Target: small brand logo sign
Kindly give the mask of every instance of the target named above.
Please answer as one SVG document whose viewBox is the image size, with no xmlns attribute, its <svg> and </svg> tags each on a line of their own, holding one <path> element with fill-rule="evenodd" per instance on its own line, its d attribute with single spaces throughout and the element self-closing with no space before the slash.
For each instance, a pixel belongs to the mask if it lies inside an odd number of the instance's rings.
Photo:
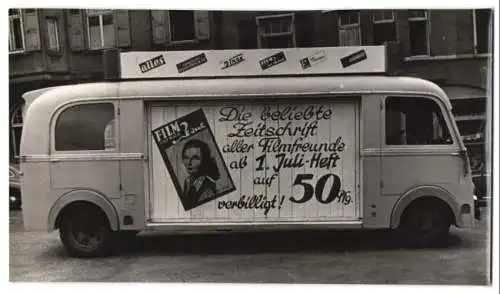
<svg viewBox="0 0 500 294">
<path fill-rule="evenodd" d="M 205 54 L 206 53 L 203 53 L 188 59 L 176 65 L 177 69 L 179 73 L 182 73 L 191 69 L 207 62 L 207 58 Z"/>
<path fill-rule="evenodd" d="M 359 51 L 354 53 L 348 56 L 341 58 L 340 62 L 341 60 L 342 65 L 344 68 L 360 62 L 366 59 L 367 59 L 367 55 L 364 49 Z"/>
<path fill-rule="evenodd" d="M 283 51 L 280 52 L 275 54 L 271 56 L 265 58 L 259 61 L 262 70 L 265 70 L 271 67 L 284 62 L 287 60 L 285 55 Z"/>
<path fill-rule="evenodd" d="M 301 59 L 300 62 L 301 66 L 304 70 L 313 66 L 319 63 L 323 62 L 327 60 L 326 53 L 324 50 L 317 52 L 314 54 L 308 57 Z"/>
<path fill-rule="evenodd" d="M 160 55 L 153 58 L 139 64 L 139 68 L 142 73 L 145 73 L 154 69 L 162 66 L 166 64 L 166 63 L 165 59 L 163 55 Z"/>
<path fill-rule="evenodd" d="M 221 69 L 225 69 L 236 65 L 244 61 L 245 60 L 242 52 L 226 60 L 224 60 L 220 63 L 221 65 Z"/>
</svg>

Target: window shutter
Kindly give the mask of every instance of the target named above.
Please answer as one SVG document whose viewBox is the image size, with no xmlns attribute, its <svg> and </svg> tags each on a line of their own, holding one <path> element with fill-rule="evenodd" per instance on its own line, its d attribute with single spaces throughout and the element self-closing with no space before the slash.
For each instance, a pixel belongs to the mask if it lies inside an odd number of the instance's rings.
<svg viewBox="0 0 500 294">
<path fill-rule="evenodd" d="M 171 42 L 172 38 L 172 35 L 170 23 L 170 14 L 168 11 L 164 11 L 164 18 L 165 36 L 165 41 L 167 44 Z"/>
<path fill-rule="evenodd" d="M 37 11 L 36 9 L 25 9 L 23 12 L 23 20 L 25 39 L 25 51 L 33 51 L 40 50 L 41 46 L 40 45 L 40 34 L 38 18 Z"/>
<path fill-rule="evenodd" d="M 339 45 L 341 46 L 345 46 L 346 41 L 346 37 L 345 30 L 343 29 L 339 29 Z"/>
<path fill-rule="evenodd" d="M 153 40 L 154 44 L 164 44 L 169 42 L 171 38 L 170 29 L 170 25 L 169 27 L 170 22 L 169 13 L 163 10 L 155 10 L 151 12 L 152 32 L 153 36 Z"/>
<path fill-rule="evenodd" d="M 350 31 L 350 38 L 353 46 L 361 46 L 362 44 L 361 38 L 360 31 L 359 27 L 355 28 L 352 28 Z"/>
<path fill-rule="evenodd" d="M 357 27 L 353 27 L 349 28 L 345 28 L 339 29 L 339 36 L 340 46 L 358 46 L 360 45 L 360 41 L 359 28 Z"/>
<path fill-rule="evenodd" d="M 83 28 L 83 14 L 82 10 L 74 9 L 69 9 L 69 26 L 70 42 L 70 46 L 71 50 L 76 51 L 81 51 L 85 49 L 84 33 Z"/>
<path fill-rule="evenodd" d="M 207 11 L 194 11 L 195 31 L 195 35 L 198 40 L 206 40 L 210 38 L 210 27 L 209 12 Z"/>
<path fill-rule="evenodd" d="M 116 26 L 116 37 L 117 47 L 127 47 L 131 45 L 130 28 L 129 18 L 129 14 L 127 10 L 116 10 L 115 12 L 114 10 L 114 15 Z"/>
</svg>

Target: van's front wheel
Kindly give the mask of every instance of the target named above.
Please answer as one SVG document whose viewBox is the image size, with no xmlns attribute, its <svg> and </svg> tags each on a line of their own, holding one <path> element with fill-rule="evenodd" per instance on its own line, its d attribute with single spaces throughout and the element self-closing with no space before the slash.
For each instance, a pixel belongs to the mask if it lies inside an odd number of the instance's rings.
<svg viewBox="0 0 500 294">
<path fill-rule="evenodd" d="M 71 214 L 66 216 L 60 228 L 60 238 L 70 256 L 75 257 L 93 257 L 104 256 L 108 254 L 113 241 L 113 233 L 111 230 L 107 219 L 103 212 L 96 209 L 80 211 L 73 210 Z"/>
<path fill-rule="evenodd" d="M 433 201 L 423 201 L 409 206 L 403 215 L 398 230 L 400 235 L 405 243 L 411 246 L 422 247 L 438 245 L 442 243 L 448 235 L 451 224 L 451 216 L 449 210 L 441 203 Z"/>
</svg>

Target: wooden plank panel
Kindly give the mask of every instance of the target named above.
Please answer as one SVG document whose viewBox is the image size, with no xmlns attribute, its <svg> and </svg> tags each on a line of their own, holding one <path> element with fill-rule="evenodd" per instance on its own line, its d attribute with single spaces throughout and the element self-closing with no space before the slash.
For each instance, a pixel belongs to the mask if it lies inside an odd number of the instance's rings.
<svg viewBox="0 0 500 294">
<path fill-rule="evenodd" d="M 157 150 L 158 146 L 153 146 L 153 215 L 156 220 L 180 220 L 192 222 L 221 221 L 268 221 L 291 220 L 299 221 L 328 220 L 332 221 L 355 219 L 357 213 L 355 199 L 357 142 L 356 105 L 352 102 L 285 104 L 270 103 L 266 105 L 253 103 L 241 105 L 206 102 L 202 104 L 187 103 L 154 107 L 152 111 L 152 129 L 191 117 L 201 109 L 206 121 L 201 129 L 187 135 L 167 151 L 176 178 L 171 176 Z M 215 159 L 221 176 L 216 182 L 217 194 L 223 190 L 222 195 L 186 210 L 182 204 L 181 199 L 174 185 L 175 178 L 183 191 L 184 182 L 188 175 L 182 159 L 182 146 L 191 137 L 200 139 L 208 144 L 211 153 Z M 334 176 L 328 174 L 334 174 L 340 178 L 341 189 L 350 190 L 352 204 L 334 195 L 327 201 L 334 184 Z M 340 151 L 331 149 L 337 139 L 347 147 Z M 230 149 L 244 144 L 254 147 L 240 152 Z M 262 146 L 267 141 L 268 151 Z M 333 167 L 333 161 L 338 165 Z"/>
</svg>

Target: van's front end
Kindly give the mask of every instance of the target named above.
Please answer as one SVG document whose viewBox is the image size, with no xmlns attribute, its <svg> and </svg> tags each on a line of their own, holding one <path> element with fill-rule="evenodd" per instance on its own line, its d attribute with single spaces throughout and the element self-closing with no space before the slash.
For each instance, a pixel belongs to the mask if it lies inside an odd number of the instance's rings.
<svg viewBox="0 0 500 294">
<path fill-rule="evenodd" d="M 475 187 L 473 181 L 473 175 L 470 167 L 470 163 L 467 151 L 464 146 L 464 150 L 460 152 L 460 156 L 463 162 L 463 169 L 464 173 L 463 177 L 463 181 L 457 184 L 457 190 L 454 195 L 459 203 L 460 209 L 460 213 L 457 217 L 457 221 L 456 225 L 460 228 L 469 228 L 475 226 L 475 220 L 480 219 L 480 216 L 478 207 L 477 198 L 475 194 Z"/>
<path fill-rule="evenodd" d="M 395 200 L 391 216 L 391 228 L 397 228 L 409 243 L 426 246 L 440 241 L 448 234 L 450 227 L 466 228 L 475 226 L 474 188 L 469 158 L 452 113 L 450 101 L 442 89 L 433 83 L 420 79 L 404 79 L 405 84 L 411 84 L 416 88 L 381 97 L 383 106 L 382 115 L 381 169 L 381 201 Z"/>
<path fill-rule="evenodd" d="M 448 111 L 453 127 L 460 150 L 458 153 L 461 160 L 462 166 L 460 170 L 462 174 L 461 182 L 457 183 L 454 195 L 460 203 L 460 215 L 456 216 L 457 220 L 456 227 L 475 227 L 475 219 L 480 219 L 480 215 L 477 201 L 475 185 L 473 179 L 474 177 L 469 156 L 468 151 L 463 141 L 457 124 L 452 113 L 452 108 L 450 103 L 448 106 Z"/>
</svg>

